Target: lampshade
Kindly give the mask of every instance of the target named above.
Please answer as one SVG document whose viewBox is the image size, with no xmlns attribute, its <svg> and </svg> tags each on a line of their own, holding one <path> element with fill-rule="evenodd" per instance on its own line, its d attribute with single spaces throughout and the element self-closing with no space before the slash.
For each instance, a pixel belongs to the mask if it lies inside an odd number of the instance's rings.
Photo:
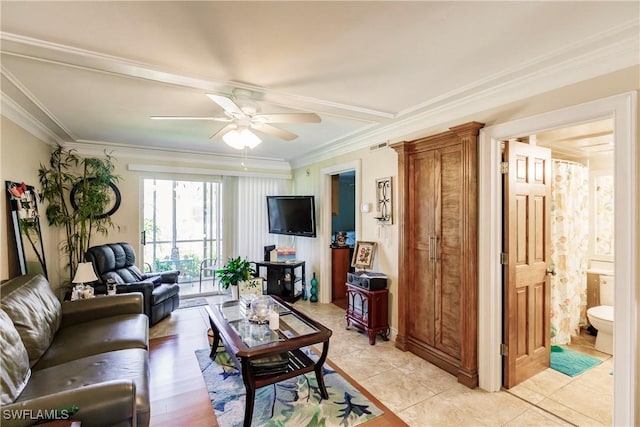
<svg viewBox="0 0 640 427">
<path fill-rule="evenodd" d="M 253 148 L 262 142 L 261 139 L 247 128 L 243 128 L 241 129 L 234 129 L 226 133 L 222 138 L 225 143 L 232 147 L 236 149 Z"/>
<path fill-rule="evenodd" d="M 95 273 L 91 262 L 86 262 L 79 264 L 75 275 L 72 282 L 75 283 L 88 283 L 93 282 L 99 280 Z"/>
</svg>

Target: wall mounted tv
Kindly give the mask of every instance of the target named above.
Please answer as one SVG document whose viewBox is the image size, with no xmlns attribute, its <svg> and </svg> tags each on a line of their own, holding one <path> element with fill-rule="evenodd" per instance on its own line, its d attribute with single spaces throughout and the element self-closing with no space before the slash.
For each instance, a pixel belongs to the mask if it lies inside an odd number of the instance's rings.
<svg viewBox="0 0 640 427">
<path fill-rule="evenodd" d="M 316 237 L 315 208 L 314 196 L 267 196 L 267 207 L 268 215 L 269 233 L 308 237 Z"/>
</svg>

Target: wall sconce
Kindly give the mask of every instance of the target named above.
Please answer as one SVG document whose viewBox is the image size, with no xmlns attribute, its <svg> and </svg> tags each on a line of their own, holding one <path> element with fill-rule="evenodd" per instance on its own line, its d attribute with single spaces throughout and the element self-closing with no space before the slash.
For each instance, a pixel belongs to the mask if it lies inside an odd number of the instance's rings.
<svg viewBox="0 0 640 427">
<path fill-rule="evenodd" d="M 384 225 L 392 225 L 392 180 L 390 176 L 376 180 L 376 215 L 375 219 L 377 219 L 379 224 Z"/>
</svg>

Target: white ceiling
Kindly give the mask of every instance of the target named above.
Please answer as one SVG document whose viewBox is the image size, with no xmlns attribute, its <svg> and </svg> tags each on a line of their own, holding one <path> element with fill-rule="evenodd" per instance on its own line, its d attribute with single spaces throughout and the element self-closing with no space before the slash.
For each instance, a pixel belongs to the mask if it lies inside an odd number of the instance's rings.
<svg viewBox="0 0 640 427">
<path fill-rule="evenodd" d="M 205 93 L 230 94 L 234 87 L 253 89 L 262 112 L 314 111 L 320 115 L 323 122 L 278 125 L 300 136 L 290 143 L 260 134 L 264 142 L 248 154 L 253 157 L 285 160 L 291 163 L 400 138 L 462 116 L 470 108 L 486 108 L 540 93 L 638 63 L 639 2 L 327 2 L 57 2 L 1 1 L 2 82 L 2 113 L 51 142 L 104 146 L 229 155 L 239 154 L 217 138 L 209 139 L 225 123 L 186 121 L 150 121 L 152 115 L 222 116 L 222 110 Z"/>
</svg>

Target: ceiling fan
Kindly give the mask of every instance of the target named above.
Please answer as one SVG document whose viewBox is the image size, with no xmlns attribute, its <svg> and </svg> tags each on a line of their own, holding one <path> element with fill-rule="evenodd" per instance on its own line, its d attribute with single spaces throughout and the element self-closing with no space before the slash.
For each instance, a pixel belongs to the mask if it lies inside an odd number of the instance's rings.
<svg viewBox="0 0 640 427">
<path fill-rule="evenodd" d="M 229 123 L 213 134 L 210 138 L 221 136 L 225 143 L 237 149 L 252 148 L 259 144 L 261 140 L 253 131 L 257 131 L 289 141 L 299 137 L 296 134 L 272 125 L 272 123 L 292 123 L 303 122 L 318 123 L 322 120 L 316 113 L 282 113 L 262 114 L 258 104 L 252 97 L 252 92 L 244 89 L 235 88 L 230 96 L 206 93 L 206 95 L 224 110 L 225 117 L 174 116 L 151 116 L 151 119 L 160 120 L 207 120 Z"/>
</svg>

